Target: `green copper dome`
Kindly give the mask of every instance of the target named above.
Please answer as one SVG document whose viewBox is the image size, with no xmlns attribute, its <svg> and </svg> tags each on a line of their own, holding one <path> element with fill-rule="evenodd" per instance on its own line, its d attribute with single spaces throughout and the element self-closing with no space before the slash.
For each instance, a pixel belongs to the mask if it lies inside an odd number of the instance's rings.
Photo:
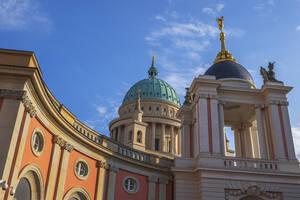
<svg viewBox="0 0 300 200">
<path fill-rule="evenodd" d="M 162 80 L 157 78 L 156 76 L 158 72 L 154 64 L 154 55 L 153 57 L 152 64 L 149 70 L 148 71 L 149 77 L 146 79 L 140 81 L 133 85 L 128 91 L 125 96 L 123 100 L 123 104 L 130 102 L 136 101 L 137 97 L 137 93 L 139 89 L 141 92 L 141 100 L 150 99 L 164 100 L 165 101 L 176 104 L 176 105 L 180 106 L 180 101 L 178 96 L 174 89 L 167 83 L 166 82 Z"/>
</svg>

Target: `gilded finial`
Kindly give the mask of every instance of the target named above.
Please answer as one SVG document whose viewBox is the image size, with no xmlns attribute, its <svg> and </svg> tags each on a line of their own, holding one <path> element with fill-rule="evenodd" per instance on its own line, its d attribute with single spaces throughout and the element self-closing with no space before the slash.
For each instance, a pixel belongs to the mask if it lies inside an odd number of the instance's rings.
<svg viewBox="0 0 300 200">
<path fill-rule="evenodd" d="M 220 62 L 228 60 L 235 62 L 237 62 L 236 61 L 228 50 L 226 50 L 225 43 L 225 35 L 223 31 L 224 23 L 223 25 L 224 17 L 223 15 L 221 18 L 217 18 L 217 22 L 219 26 L 220 33 L 221 49 L 221 50 L 216 57 L 214 64 Z"/>
<path fill-rule="evenodd" d="M 153 50 L 152 55 L 152 66 L 154 66 L 155 60 L 155 52 Z"/>
</svg>

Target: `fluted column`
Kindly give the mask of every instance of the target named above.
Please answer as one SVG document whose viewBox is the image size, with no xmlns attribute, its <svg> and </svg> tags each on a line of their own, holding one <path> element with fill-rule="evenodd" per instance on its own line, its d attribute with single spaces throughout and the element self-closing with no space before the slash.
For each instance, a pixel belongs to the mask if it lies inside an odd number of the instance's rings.
<svg viewBox="0 0 300 200">
<path fill-rule="evenodd" d="M 152 151 L 155 151 L 155 139 L 156 125 L 155 123 L 152 123 L 152 132 L 151 137 L 152 135 L 151 139 L 152 141 L 152 146 L 151 147 Z"/>
<path fill-rule="evenodd" d="M 166 141 L 165 134 L 165 124 L 162 124 L 162 151 L 165 152 L 166 152 L 166 144 L 165 139 Z"/>
<path fill-rule="evenodd" d="M 263 159 L 267 159 L 267 150 L 266 145 L 265 132 L 263 123 L 262 112 L 261 110 L 263 105 L 256 105 L 256 114 L 257 126 L 258 136 L 259 154 L 259 158 Z"/>
</svg>

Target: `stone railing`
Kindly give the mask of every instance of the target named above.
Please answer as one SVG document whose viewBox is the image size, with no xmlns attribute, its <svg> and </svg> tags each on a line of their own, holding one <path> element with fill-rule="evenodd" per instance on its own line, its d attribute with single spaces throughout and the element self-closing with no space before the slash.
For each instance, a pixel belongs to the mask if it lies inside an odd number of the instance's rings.
<svg viewBox="0 0 300 200">
<path fill-rule="evenodd" d="M 224 167 L 227 168 L 241 169 L 250 170 L 267 170 L 274 171 L 279 170 L 279 163 L 276 161 L 265 160 L 259 159 L 251 159 L 243 158 L 229 157 L 225 157 L 224 160 Z"/>
<path fill-rule="evenodd" d="M 101 135 L 95 136 L 97 135 L 87 134 L 82 132 L 76 129 L 80 134 L 84 136 L 89 140 L 98 145 L 106 148 L 122 156 L 145 163 L 165 168 L 170 168 L 173 164 L 173 160 L 158 156 L 153 154 L 147 153 L 133 149 L 115 141 L 105 136 Z"/>
</svg>

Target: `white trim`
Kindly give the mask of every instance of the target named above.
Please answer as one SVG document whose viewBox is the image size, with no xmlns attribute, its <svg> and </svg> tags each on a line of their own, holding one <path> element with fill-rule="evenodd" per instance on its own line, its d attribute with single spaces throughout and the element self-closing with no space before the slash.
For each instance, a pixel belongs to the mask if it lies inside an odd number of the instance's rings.
<svg viewBox="0 0 300 200">
<path fill-rule="evenodd" d="M 78 158 L 75 163 L 74 166 L 74 172 L 77 178 L 81 180 L 86 180 L 89 176 L 90 172 L 90 168 L 88 162 L 85 160 L 81 158 Z M 81 162 L 85 164 L 87 168 L 87 174 L 84 176 L 83 176 L 79 174 L 78 173 L 76 167 L 79 162 Z"/>
</svg>

